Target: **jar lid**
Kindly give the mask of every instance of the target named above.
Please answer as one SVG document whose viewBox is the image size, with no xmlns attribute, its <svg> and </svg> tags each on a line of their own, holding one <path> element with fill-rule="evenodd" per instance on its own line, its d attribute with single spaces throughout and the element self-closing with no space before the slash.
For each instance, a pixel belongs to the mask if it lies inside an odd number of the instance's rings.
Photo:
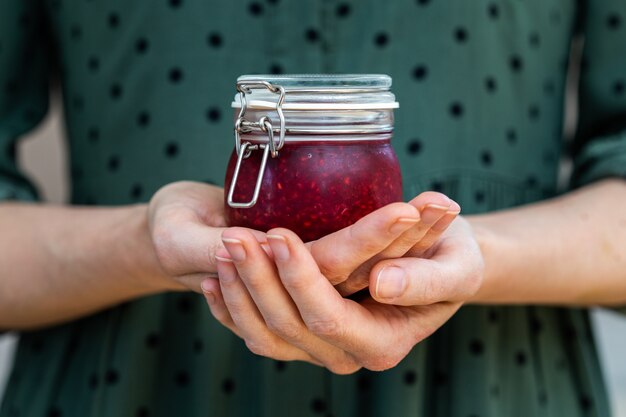
<svg viewBox="0 0 626 417">
<path fill-rule="evenodd" d="M 391 76 L 380 74 L 308 74 L 286 75 L 262 75 L 241 75 L 237 80 L 237 85 L 255 84 L 265 82 L 277 87 L 282 87 L 285 92 L 285 98 L 281 108 L 286 111 L 293 110 L 354 110 L 393 109 L 399 107 L 394 95 L 389 91 L 392 84 Z M 260 88 L 255 88 L 246 93 L 247 108 L 254 110 L 270 110 L 276 108 L 276 94 L 268 89 Z M 241 96 L 237 93 L 232 104 L 232 108 L 241 108 Z"/>
</svg>

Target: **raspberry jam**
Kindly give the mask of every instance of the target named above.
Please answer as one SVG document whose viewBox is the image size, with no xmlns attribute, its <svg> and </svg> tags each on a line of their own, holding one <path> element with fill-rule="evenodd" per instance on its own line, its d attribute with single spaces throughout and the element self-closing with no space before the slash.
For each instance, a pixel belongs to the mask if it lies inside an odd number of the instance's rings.
<svg viewBox="0 0 626 417">
<path fill-rule="evenodd" d="M 314 240 L 347 226 L 384 205 L 402 200 L 401 176 L 396 155 L 388 139 L 374 141 L 289 143 L 281 150 L 279 157 L 268 159 L 258 201 L 253 207 L 236 209 L 225 206 L 229 224 L 265 231 L 275 227 L 284 227 L 296 232 L 303 241 Z M 247 201 L 251 198 L 261 163 L 262 153 L 254 152 L 245 161 L 234 193 L 235 201 Z M 228 166 L 225 185 L 231 183 L 237 156 L 234 151 Z"/>
<path fill-rule="evenodd" d="M 395 98 L 389 91 L 391 78 L 378 75 L 326 75 L 266 76 L 242 76 L 238 80 L 239 94 L 232 105 L 237 109 L 235 121 L 236 145 L 229 162 L 225 180 L 225 211 L 228 224 L 266 231 L 275 227 L 285 227 L 295 232 L 305 241 L 314 240 L 345 227 L 384 205 L 402 200 L 402 183 L 398 161 L 391 144 Z"/>
</svg>

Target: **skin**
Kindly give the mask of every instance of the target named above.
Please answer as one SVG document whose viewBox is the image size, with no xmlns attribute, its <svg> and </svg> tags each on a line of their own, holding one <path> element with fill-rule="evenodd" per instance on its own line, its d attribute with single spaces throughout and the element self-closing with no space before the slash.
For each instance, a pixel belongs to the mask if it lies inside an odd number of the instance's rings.
<svg viewBox="0 0 626 417">
<path fill-rule="evenodd" d="M 615 208 L 626 204 L 626 181 L 607 180 L 553 200 L 497 213 L 456 220 L 440 238 L 417 244 L 401 258 L 377 259 L 369 274 L 369 297 L 359 302 L 344 298 L 332 284 L 341 281 L 341 277 L 324 275 L 328 267 L 316 261 L 311 250 L 287 229 L 271 229 L 267 235 L 274 259 L 261 250 L 249 230 L 234 227 L 223 232 L 222 238 L 226 249 L 217 252 L 219 280 L 207 279 L 201 285 L 212 313 L 221 323 L 243 338 L 251 351 L 260 355 L 282 360 L 301 360 L 324 366 L 337 374 L 351 373 L 363 367 L 372 370 L 383 370 L 393 367 L 406 356 L 413 346 L 433 333 L 466 302 L 485 303 L 572 305 L 626 305 L 626 254 L 623 243 L 626 236 L 626 211 L 605 209 L 610 201 Z M 382 283 L 381 276 L 394 267 L 399 278 L 392 291 Z M 355 278 L 351 272 L 343 271 L 346 282 Z M 350 287 L 357 290 L 364 284 L 358 279 Z M 334 256 L 340 257 L 339 248 L 337 244 Z"/>
<path fill-rule="evenodd" d="M 221 189 L 200 184 L 178 183 L 167 186 L 156 194 L 149 205 L 110 209 L 59 208 L 8 203 L 0 206 L 0 228 L 3 232 L 0 257 L 3 273 L 0 295 L 0 327 L 18 329 L 34 328 L 69 320 L 132 298 L 170 290 L 202 290 L 216 319 L 242 337 L 253 352 L 276 359 L 309 361 L 339 373 L 350 373 L 362 367 L 379 370 L 394 366 L 418 343 L 442 325 L 464 302 L 578 305 L 626 305 L 626 257 L 623 250 L 626 233 L 626 181 L 606 180 L 559 198 L 511 210 L 469 218 L 457 217 L 458 205 L 440 194 L 426 193 L 409 202 L 384 207 L 346 229 L 307 244 L 285 229 L 275 229 L 266 234 L 239 228 L 223 228 Z M 402 276 L 394 296 L 380 280 L 393 267 L 399 268 Z M 342 297 L 368 286 L 370 297 Z"/>
</svg>

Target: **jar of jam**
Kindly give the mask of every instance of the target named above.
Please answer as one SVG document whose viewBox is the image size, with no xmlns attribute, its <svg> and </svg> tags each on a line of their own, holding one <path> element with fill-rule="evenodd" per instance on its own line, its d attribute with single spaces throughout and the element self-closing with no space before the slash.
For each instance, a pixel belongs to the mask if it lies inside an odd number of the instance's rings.
<svg viewBox="0 0 626 417">
<path fill-rule="evenodd" d="M 397 157 L 390 143 L 393 129 L 393 110 L 399 106 L 390 90 L 391 78 L 385 75 L 245 75 L 237 79 L 237 94 L 232 105 L 235 110 L 235 147 L 228 165 L 225 182 L 225 209 L 227 222 L 232 226 L 240 226 L 266 231 L 275 227 L 285 227 L 295 232 L 305 241 L 311 241 L 345 227 L 384 205 L 402 200 L 402 181 Z"/>
</svg>

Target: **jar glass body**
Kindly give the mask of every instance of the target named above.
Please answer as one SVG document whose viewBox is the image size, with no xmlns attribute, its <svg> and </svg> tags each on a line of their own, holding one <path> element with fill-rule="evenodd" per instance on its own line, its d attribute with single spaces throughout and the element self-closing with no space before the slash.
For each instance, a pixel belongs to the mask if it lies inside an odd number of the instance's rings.
<svg viewBox="0 0 626 417">
<path fill-rule="evenodd" d="M 303 241 L 311 241 L 350 225 L 369 213 L 385 205 L 402 200 L 402 182 L 398 161 L 388 134 L 365 138 L 336 138 L 324 141 L 288 142 L 276 158 L 269 158 L 263 176 L 258 201 L 252 208 L 233 208 L 226 204 L 226 216 L 228 224 L 266 231 L 275 227 L 285 227 L 295 232 Z M 261 164 L 262 152 L 252 152 L 248 158 L 244 159 L 234 193 L 235 201 L 248 201 L 252 195 Z M 227 169 L 225 195 L 229 192 L 238 154 L 233 150 Z"/>
</svg>

